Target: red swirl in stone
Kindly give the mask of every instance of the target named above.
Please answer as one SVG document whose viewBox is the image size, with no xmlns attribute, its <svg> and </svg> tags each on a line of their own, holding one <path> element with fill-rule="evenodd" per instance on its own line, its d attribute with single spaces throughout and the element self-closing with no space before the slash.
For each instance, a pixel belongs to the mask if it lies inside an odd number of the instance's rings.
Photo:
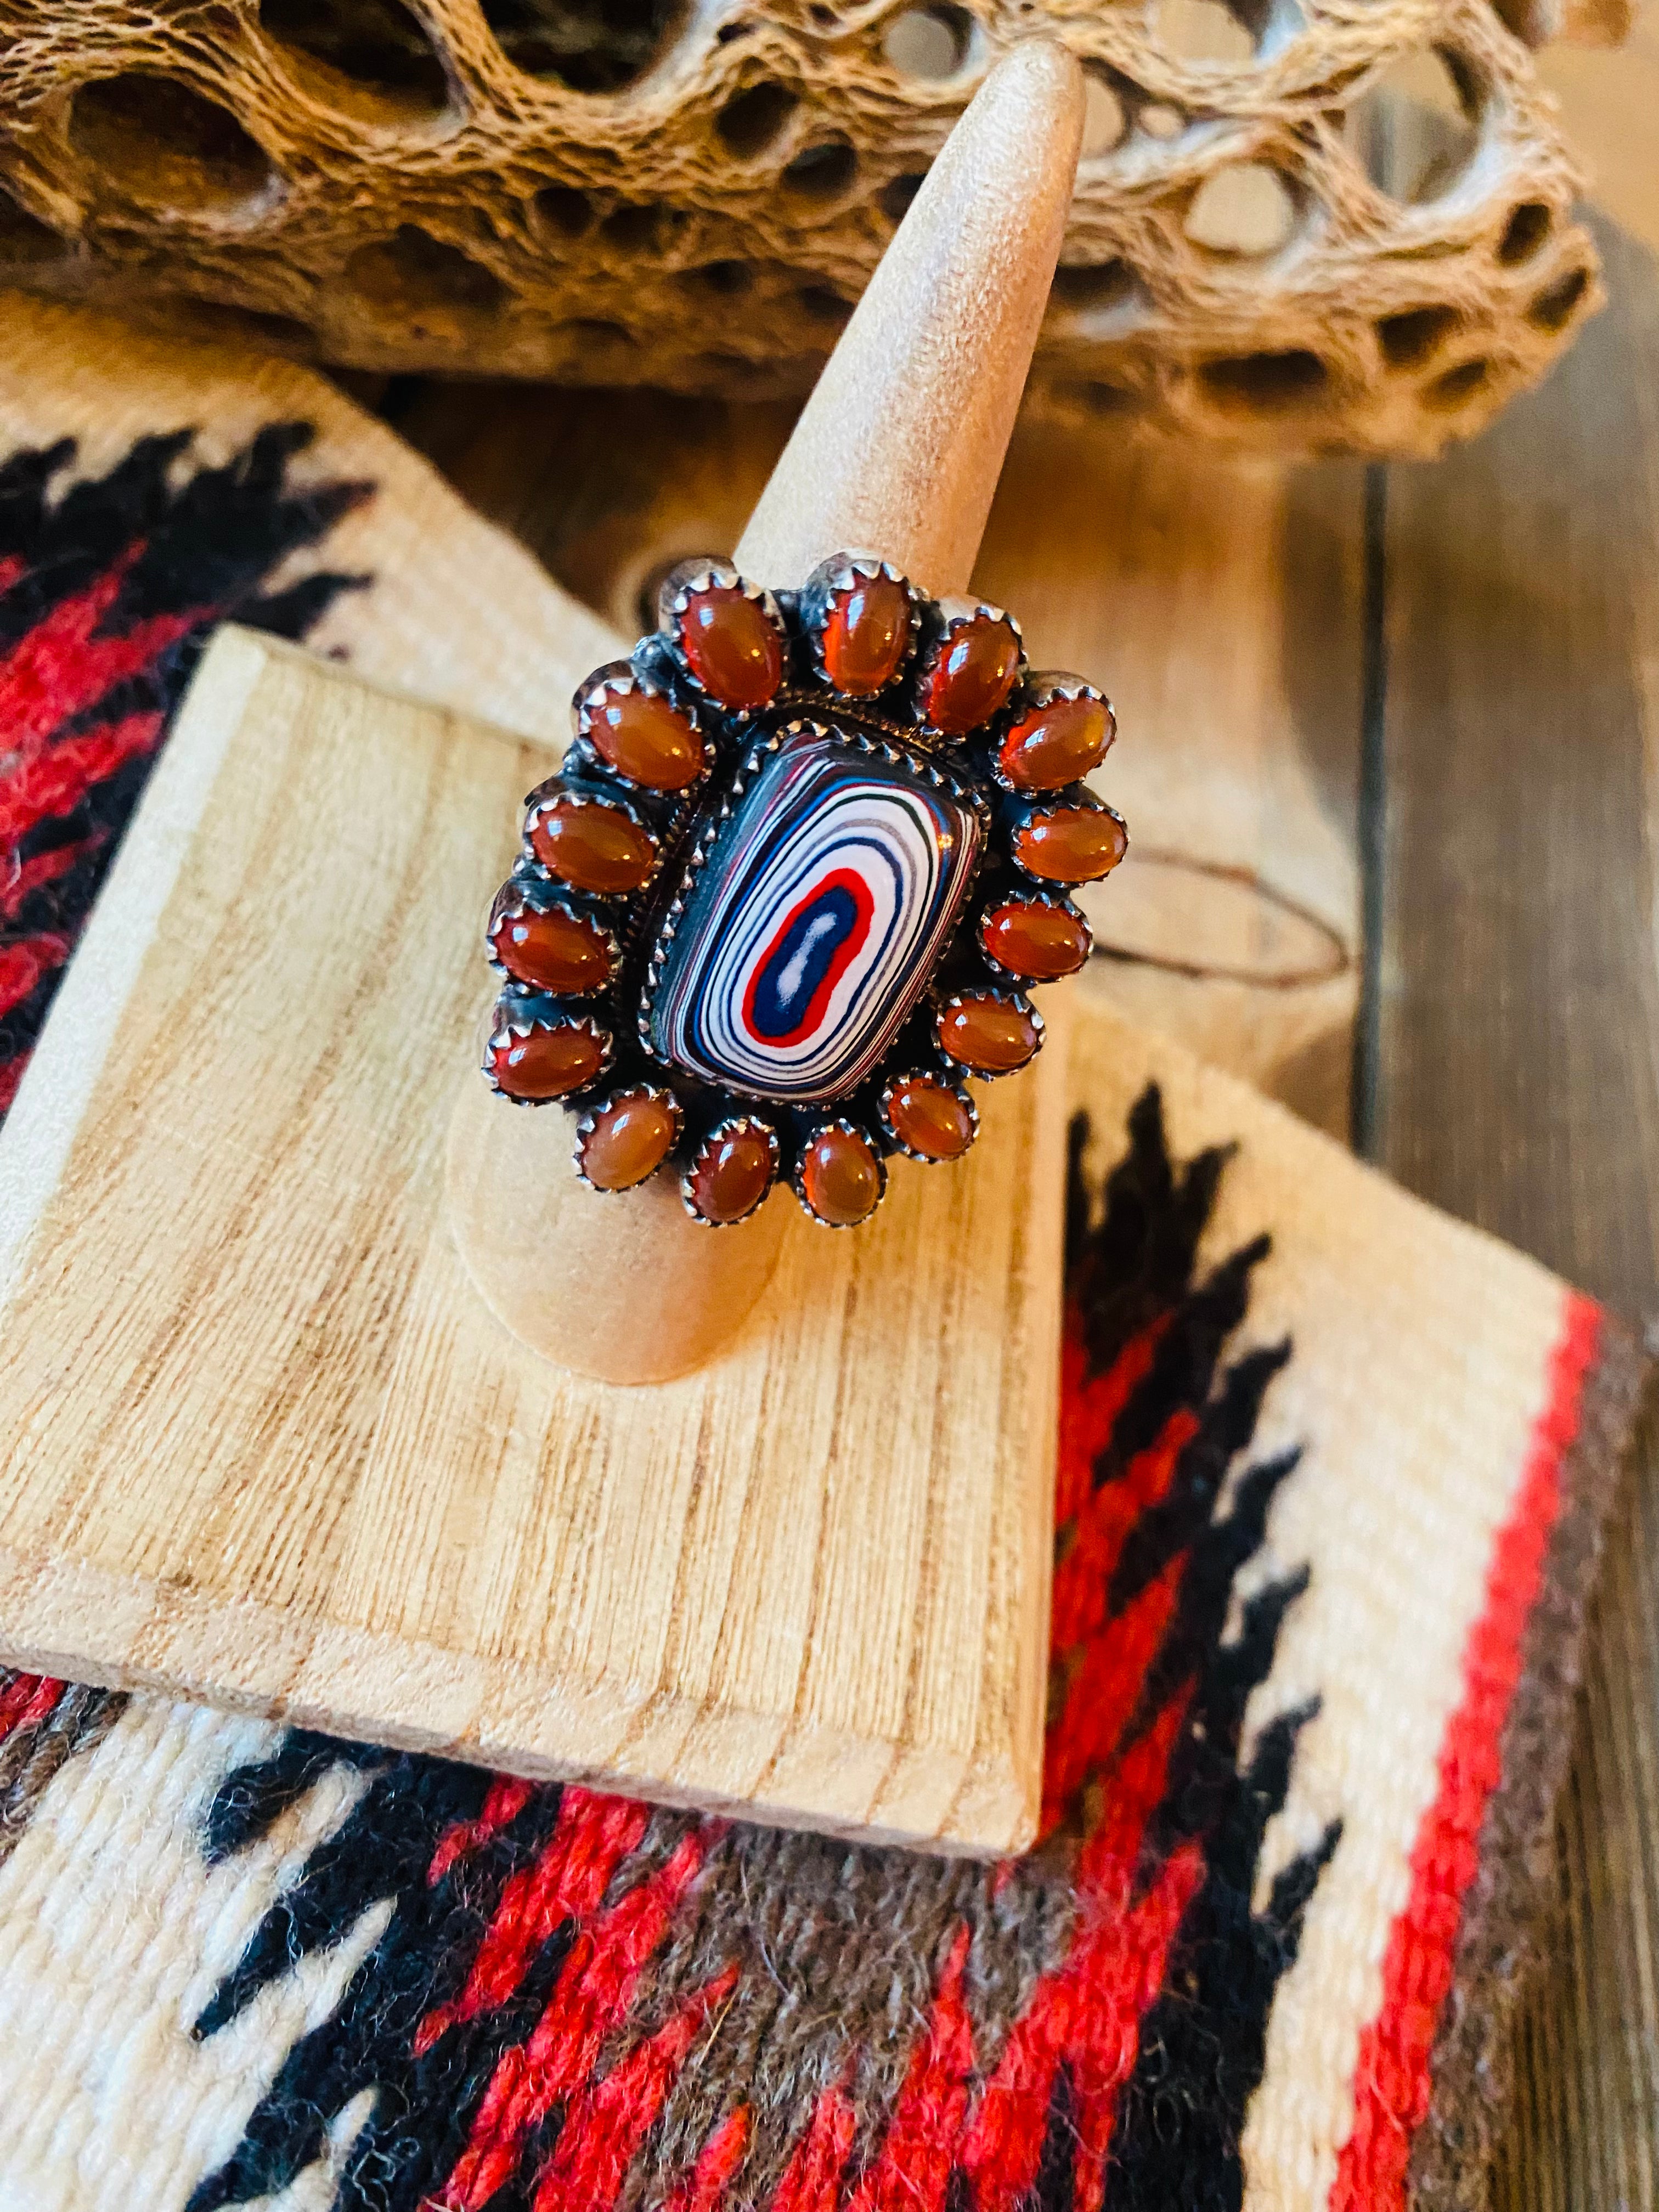
<svg viewBox="0 0 1659 2212">
<path fill-rule="evenodd" d="M 946 735 L 961 735 L 992 719 L 1006 703 L 1018 673 L 1021 649 L 1013 625 L 1006 617 L 982 611 L 950 629 L 937 649 L 923 685 L 922 710 L 926 722 Z"/>
<path fill-rule="evenodd" d="M 1028 1063 L 1042 1044 L 1042 1030 L 1036 1012 L 1012 996 L 989 992 L 970 992 L 963 994 L 940 1011 L 937 1023 L 938 1042 L 949 1057 L 971 1072 L 988 1076 L 1009 1073 Z"/>
<path fill-rule="evenodd" d="M 609 685 L 583 703 L 583 728 L 599 756 L 620 774 L 647 789 L 676 792 L 685 789 L 702 775 L 704 764 L 703 744 L 691 721 L 662 694 L 645 690 L 635 684 L 629 689 Z"/>
<path fill-rule="evenodd" d="M 783 675 L 783 640 L 765 604 L 750 598 L 738 586 L 712 585 L 688 594 L 685 605 L 676 617 L 680 648 L 692 673 L 708 693 L 729 709 L 754 710 L 768 704 L 779 689 Z"/>
<path fill-rule="evenodd" d="M 882 1196 L 884 1181 L 881 1163 L 867 1138 L 848 1124 L 830 1124 L 809 1138 L 801 1156 L 798 1181 L 804 1203 L 813 1218 L 829 1226 L 854 1227 L 872 1214 Z"/>
<path fill-rule="evenodd" d="M 1010 898 L 988 909 L 980 921 L 979 935 L 982 949 L 1002 969 L 1035 982 L 1053 981 L 1079 971 L 1087 960 L 1092 940 L 1088 924 L 1082 915 L 1069 906 L 1042 900 Z"/>
<path fill-rule="evenodd" d="M 714 1224 L 728 1224 L 744 1218 L 761 1203 L 775 1179 L 777 1146 L 772 1133 L 761 1124 L 747 1118 L 721 1125 L 706 1139 L 682 1185 L 687 1205 L 699 1218 Z"/>
<path fill-rule="evenodd" d="M 1127 831 L 1116 815 L 1103 808 L 1062 807 L 1035 813 L 1014 832 L 1014 857 L 1033 876 L 1066 885 L 1100 879 L 1120 863 L 1127 849 Z"/>
<path fill-rule="evenodd" d="M 489 940 L 495 957 L 515 979 L 559 994 L 581 996 L 599 990 L 609 981 L 613 966 L 610 934 L 590 917 L 574 915 L 556 908 L 543 911 L 526 906 L 500 915 L 490 926 Z"/>
<path fill-rule="evenodd" d="M 1104 699 L 1086 691 L 1075 696 L 1056 696 L 1028 708 L 1017 716 L 998 747 L 997 763 L 1003 779 L 1016 789 L 1035 791 L 1057 790 L 1080 780 L 1103 759 L 1115 730 L 1110 707 Z"/>
<path fill-rule="evenodd" d="M 550 872 L 577 890 L 614 896 L 641 888 L 651 876 L 656 860 L 656 844 L 649 831 L 619 808 L 562 794 L 537 817 L 530 834 L 531 848 Z"/>
<path fill-rule="evenodd" d="M 894 578 L 879 574 L 869 579 L 860 577 L 832 596 L 822 629 L 821 647 L 825 674 L 836 690 L 848 696 L 869 696 L 879 692 L 893 681 L 904 660 L 909 644 L 911 611 L 909 598 L 903 586 Z"/>
<path fill-rule="evenodd" d="M 957 1159 L 969 1149 L 977 1131 L 971 1103 L 961 1091 L 936 1076 L 922 1073 L 902 1077 L 890 1086 L 884 1101 L 884 1116 L 890 1131 L 908 1151 L 932 1163 Z"/>
<path fill-rule="evenodd" d="M 604 1038 L 586 1024 L 567 1023 L 549 1026 L 536 1025 L 521 1036 L 508 1030 L 490 1039 L 488 1067 L 500 1090 L 514 1098 L 537 1103 L 563 1097 L 595 1080 L 604 1069 L 607 1052 Z"/>
<path fill-rule="evenodd" d="M 653 1174 L 674 1144 L 679 1127 L 679 1113 L 672 1096 L 643 1085 L 615 1095 L 594 1111 L 592 1127 L 579 1138 L 576 1158 L 583 1176 L 599 1190 L 617 1191 L 632 1188 Z"/>
</svg>

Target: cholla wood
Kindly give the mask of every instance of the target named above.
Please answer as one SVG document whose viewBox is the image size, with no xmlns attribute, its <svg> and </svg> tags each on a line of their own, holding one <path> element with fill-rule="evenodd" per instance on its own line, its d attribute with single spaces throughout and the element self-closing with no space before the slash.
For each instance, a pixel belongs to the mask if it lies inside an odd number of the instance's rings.
<svg viewBox="0 0 1659 2212">
<path fill-rule="evenodd" d="M 281 349 L 367 368 L 461 370 L 737 394 L 806 390 L 945 133 L 994 55 L 1042 20 L 1029 0 L 886 0 L 847 7 L 773 0 L 694 11 L 659 0 L 605 9 L 588 0 L 232 0 L 215 9 L 0 1 L 0 274 L 33 288 L 111 302 L 152 325 L 250 332 Z M 1042 13 L 1092 73 L 1094 121 L 1039 354 L 1036 389 L 1048 405 L 1255 445 L 1425 453 L 1479 428 L 1555 356 L 1600 297 L 1593 246 L 1569 214 L 1578 177 L 1519 40 L 1484 0 L 1375 0 L 1361 11 L 1304 0 L 1238 0 L 1251 32 L 1249 58 L 1222 63 L 1185 57 L 1160 17 L 1182 0 L 1086 11 L 1050 0 Z M 1473 130 L 1464 159 L 1424 198 L 1394 198 L 1367 175 L 1354 111 L 1392 64 L 1432 47 L 1451 67 Z M 1285 234 L 1261 252 L 1216 241 L 1213 198 L 1241 193 L 1278 208 Z M 1507 10 L 1525 38 L 1559 27 L 1546 6 Z"/>
</svg>

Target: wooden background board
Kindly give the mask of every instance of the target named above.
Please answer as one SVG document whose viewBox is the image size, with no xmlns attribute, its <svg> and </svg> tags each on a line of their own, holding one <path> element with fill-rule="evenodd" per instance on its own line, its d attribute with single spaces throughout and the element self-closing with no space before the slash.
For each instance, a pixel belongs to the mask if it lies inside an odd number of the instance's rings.
<svg viewBox="0 0 1659 2212">
<path fill-rule="evenodd" d="M 1373 1004 L 1375 1094 L 1358 1132 L 1367 1151 L 1423 1194 L 1519 1243 L 1638 1322 L 1659 1311 L 1659 965 L 1656 962 L 1656 843 L 1659 823 L 1659 259 L 1605 224 L 1600 229 L 1613 305 L 1542 390 L 1438 468 L 1389 471 L 1382 524 L 1387 664 L 1376 726 L 1382 927 Z M 1499 2164 L 1496 2202 L 1510 2212 L 1659 2203 L 1659 1465 L 1649 1455 L 1609 1547 L 1571 1782 L 1559 1826 L 1557 1896 L 1545 1978 L 1527 2007 L 1516 2048 L 1521 2093 Z"/>
<path fill-rule="evenodd" d="M 1033 1839 L 1040 1797 L 1054 1489 L 1066 1099 L 1063 1012 L 1052 1049 L 1019 1081 L 983 1086 L 981 1135 L 968 1159 L 945 1174 L 898 1161 L 881 1215 L 854 1237 L 807 1224 L 787 1194 L 778 1278 L 733 1346 L 702 1372 L 641 1392 L 589 1382 L 528 1352 L 472 1293 L 441 1202 L 445 1143 L 490 985 L 477 942 L 454 933 L 510 865 L 520 796 L 544 764 L 534 748 L 439 708 L 389 696 L 289 647 L 229 629 L 211 646 L 106 884 L 0 1143 L 0 1590 L 9 1663 L 164 1688 L 351 1736 L 452 1753 L 538 1778 L 609 1778 L 646 1796 L 846 1833 L 995 1856 Z"/>
<path fill-rule="evenodd" d="M 1018 611 L 1038 658 L 1073 659 L 1115 692 L 1124 734 L 1098 781 L 1128 814 L 1137 848 L 1097 908 L 1123 957 L 1099 963 L 1090 984 L 1343 1132 L 1412 1188 L 1533 1251 L 1638 1322 L 1659 1310 L 1659 971 L 1655 938 L 1659 755 L 1659 264 L 1644 246 L 1602 224 L 1613 304 L 1555 376 L 1479 442 L 1435 467 L 1256 466 L 1022 429 L 991 521 L 979 577 Z M 1547 1966 L 1517 2028 L 1518 2094 L 1492 2179 L 1501 2212 L 1659 2205 L 1659 1471 L 1649 1455 L 1611 1546 L 1560 1832 Z M 624 628 L 640 621 L 642 590 L 678 554 L 731 543 L 787 425 L 778 413 L 619 397 L 400 384 L 368 394 L 481 507 L 520 532 L 563 581 Z M 1619 146 L 1620 213 L 1659 240 L 1659 167 Z M 1580 117 L 1645 65 L 1640 54 L 1572 58 Z M 1166 964 L 1196 939 L 1195 975 Z"/>
</svg>

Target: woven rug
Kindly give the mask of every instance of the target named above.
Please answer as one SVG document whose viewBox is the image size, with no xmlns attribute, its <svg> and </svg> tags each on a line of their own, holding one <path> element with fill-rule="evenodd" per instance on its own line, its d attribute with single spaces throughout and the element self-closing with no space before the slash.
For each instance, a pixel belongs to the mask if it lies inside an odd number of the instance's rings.
<svg viewBox="0 0 1659 2212">
<path fill-rule="evenodd" d="M 1510 2008 L 1526 1966 L 1600 1538 L 1643 1376 L 1635 1348 L 1606 1315 L 1527 1261 L 1407 1198 L 1273 1106 L 1102 1011 L 1085 1013 L 1077 1044 L 1044 1834 L 1025 1857 L 986 1868 L 747 1826 L 53 1680 L 0 1674 L 0 2212 L 208 2212 L 222 2205 L 412 2211 L 1079 2212 L 1101 2206 L 1351 2211 L 1484 2203 L 1486 2141 L 1503 2115 Z M 0 1092 L 14 1096 L 87 910 L 211 623 L 234 615 L 540 734 L 596 652 L 583 616 L 393 441 L 300 370 L 126 338 L 69 310 L 28 308 L 10 323 L 0 404 Z"/>
</svg>

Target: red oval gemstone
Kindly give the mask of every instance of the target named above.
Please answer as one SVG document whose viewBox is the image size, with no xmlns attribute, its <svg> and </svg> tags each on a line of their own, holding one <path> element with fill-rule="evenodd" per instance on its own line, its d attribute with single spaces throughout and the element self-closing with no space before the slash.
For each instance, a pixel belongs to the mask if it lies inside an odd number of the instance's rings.
<svg viewBox="0 0 1659 2212">
<path fill-rule="evenodd" d="M 832 685 L 845 696 L 861 696 L 879 693 L 893 680 L 905 657 L 909 640 L 912 607 L 902 584 L 881 574 L 858 580 L 833 597 L 823 626 L 822 651 L 825 672 Z"/>
<path fill-rule="evenodd" d="M 1018 789 L 1056 790 L 1081 779 L 1103 759 L 1115 730 L 1110 708 L 1103 700 L 1087 696 L 1060 697 L 1030 709 L 1015 720 L 999 747 L 998 762 L 1004 778 Z"/>
<path fill-rule="evenodd" d="M 752 1123 L 716 1131 L 704 1144 L 684 1182 L 691 1208 L 703 1219 L 713 1224 L 733 1224 L 750 1213 L 766 1194 L 774 1177 L 774 1146 L 769 1133 Z"/>
<path fill-rule="evenodd" d="M 1034 901 L 1008 900 L 987 911 L 980 924 L 980 942 L 988 956 L 1007 971 L 1035 981 L 1051 981 L 1079 971 L 1088 959 L 1091 941 L 1087 924 L 1080 915 L 1066 908 Z"/>
<path fill-rule="evenodd" d="M 879 1160 L 866 1138 L 852 1129 L 832 1127 L 820 1131 L 809 1140 L 802 1156 L 799 1172 L 801 1189 L 808 1209 L 816 1218 L 830 1226 L 852 1226 L 862 1221 L 873 1211 L 882 1194 L 883 1179 Z"/>
<path fill-rule="evenodd" d="M 1033 1057 L 1042 1042 L 1042 1033 L 1034 1013 L 1006 998 L 987 993 L 966 994 L 957 1004 L 947 1007 L 939 1018 L 938 1031 L 940 1045 L 951 1057 L 970 1070 L 989 1075 L 1006 1073 L 1022 1066 Z"/>
<path fill-rule="evenodd" d="M 924 707 L 926 721 L 945 734 L 961 735 L 990 720 L 1004 705 L 1012 688 L 1018 668 L 1020 647 L 1013 626 L 1006 617 L 981 613 L 951 631 L 942 643 L 928 677 Z"/>
<path fill-rule="evenodd" d="M 971 1145 L 975 1133 L 974 1115 L 967 1101 L 957 1090 L 933 1076 L 918 1075 L 902 1079 L 892 1086 L 886 1101 L 886 1117 L 892 1132 L 908 1149 L 930 1161 L 951 1161 L 962 1156 Z"/>
<path fill-rule="evenodd" d="M 672 1099 L 642 1089 L 623 1093 L 608 1102 L 594 1115 L 592 1129 L 580 1140 L 578 1155 L 583 1175 L 599 1189 L 608 1191 L 627 1189 L 646 1180 L 658 1169 L 674 1143 L 679 1121 Z"/>
<path fill-rule="evenodd" d="M 754 710 L 768 703 L 781 685 L 783 671 L 782 636 L 764 605 L 733 586 L 714 586 L 691 594 L 678 623 L 681 647 L 691 672 L 711 696 L 730 708 Z"/>
<path fill-rule="evenodd" d="M 585 718 L 587 733 L 599 755 L 621 775 L 649 789 L 683 791 L 700 776 L 704 764 L 703 746 L 690 720 L 665 696 L 635 688 L 625 690 L 606 689 L 597 702 L 589 704 Z"/>
<path fill-rule="evenodd" d="M 523 1036 L 510 1032 L 490 1045 L 490 1070 L 500 1090 L 516 1098 L 532 1101 L 555 1100 L 597 1079 L 605 1062 L 601 1040 L 584 1025 L 563 1024 L 550 1028 L 534 1028 Z"/>
<path fill-rule="evenodd" d="M 581 995 L 600 989 L 610 979 L 612 960 L 608 934 L 591 918 L 571 915 L 556 908 L 543 912 L 526 907 L 518 912 L 501 915 L 492 926 L 489 939 L 496 959 L 516 979 L 560 994 Z"/>
<path fill-rule="evenodd" d="M 639 889 L 650 878 L 657 853 L 651 834 L 619 809 L 592 802 L 580 803 L 568 796 L 560 798 L 539 817 L 530 835 L 532 849 L 551 872 L 576 889 L 604 895 L 617 895 Z"/>
<path fill-rule="evenodd" d="M 1100 879 L 1118 865 L 1127 848 L 1127 831 L 1115 815 L 1103 809 L 1065 808 L 1035 815 L 1017 831 L 1012 842 L 1016 857 L 1030 873 L 1046 880 L 1069 884 Z"/>
</svg>

